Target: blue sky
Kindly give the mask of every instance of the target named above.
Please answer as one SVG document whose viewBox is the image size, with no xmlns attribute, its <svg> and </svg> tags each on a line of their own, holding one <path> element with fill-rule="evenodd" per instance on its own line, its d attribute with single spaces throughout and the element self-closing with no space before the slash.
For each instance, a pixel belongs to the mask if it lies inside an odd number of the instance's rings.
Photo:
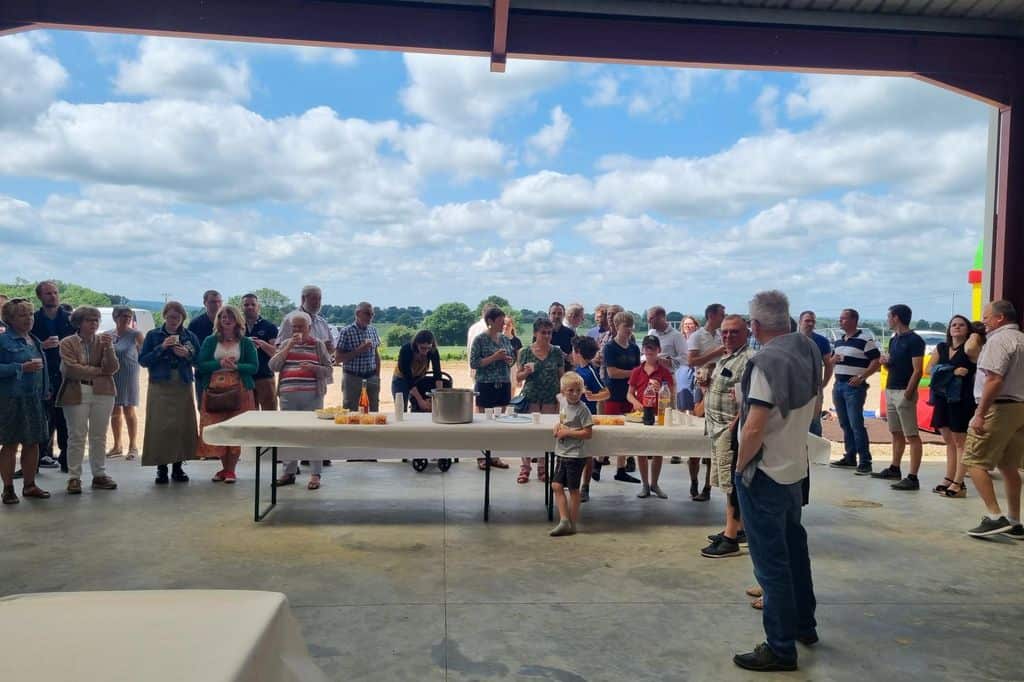
<svg viewBox="0 0 1024 682">
<path fill-rule="evenodd" d="M 850 305 L 879 318 L 890 303 L 904 302 L 929 319 L 946 319 L 954 296 L 965 313 L 969 294 L 966 278 L 982 223 L 988 108 L 953 94 L 907 79 L 512 61 L 506 74 L 491 74 L 486 59 L 61 32 L 37 32 L 0 38 L 0 133 L 0 236 L 11 251 L 4 279 L 56 277 L 139 299 L 160 299 L 165 292 L 192 304 L 210 287 L 231 295 L 267 285 L 295 296 L 304 283 L 321 284 L 328 302 L 433 307 L 449 299 L 473 303 L 494 292 L 520 307 L 544 308 L 551 300 L 619 303 L 638 310 L 653 304 L 695 313 L 714 300 L 741 312 L 754 290 L 778 287 L 789 294 L 794 308 L 814 308 L 827 317 Z"/>
</svg>

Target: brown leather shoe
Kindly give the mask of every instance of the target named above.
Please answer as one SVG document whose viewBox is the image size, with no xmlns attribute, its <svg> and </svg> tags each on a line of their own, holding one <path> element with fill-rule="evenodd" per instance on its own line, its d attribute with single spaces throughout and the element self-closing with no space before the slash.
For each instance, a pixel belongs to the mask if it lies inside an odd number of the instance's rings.
<svg viewBox="0 0 1024 682">
<path fill-rule="evenodd" d="M 78 495 L 82 493 L 81 479 L 76 478 L 72 478 L 68 480 L 66 491 L 70 495 Z"/>
<path fill-rule="evenodd" d="M 49 492 L 44 490 L 33 484 L 34 485 L 22 487 L 22 496 L 26 498 L 47 499 L 51 496 Z"/>
<path fill-rule="evenodd" d="M 113 479 L 106 475 L 93 478 L 91 487 L 94 489 L 111 490 L 117 489 L 117 484 Z"/>
</svg>

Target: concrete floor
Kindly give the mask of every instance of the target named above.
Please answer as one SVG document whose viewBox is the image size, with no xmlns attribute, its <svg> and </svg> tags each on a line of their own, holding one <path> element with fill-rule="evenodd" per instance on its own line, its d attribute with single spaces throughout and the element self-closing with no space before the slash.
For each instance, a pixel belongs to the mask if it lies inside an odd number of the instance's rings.
<svg viewBox="0 0 1024 682">
<path fill-rule="evenodd" d="M 689 501 L 685 466 L 666 464 L 663 485 L 671 499 L 635 499 L 636 485 L 598 482 L 584 511 L 582 535 L 549 539 L 540 483 L 516 486 L 514 470 L 495 472 L 491 523 L 481 523 L 482 475 L 468 459 L 441 475 L 433 466 L 421 475 L 400 463 L 338 463 L 326 472 L 323 489 L 312 493 L 299 486 L 282 489 L 280 506 L 260 525 L 252 522 L 252 466 L 242 466 L 239 486 L 210 484 L 215 462 L 190 463 L 191 484 L 155 488 L 151 470 L 116 459 L 109 468 L 122 487 L 113 493 L 87 490 L 78 498 L 63 494 L 64 477 L 47 471 L 39 480 L 55 497 L 0 510 L 0 594 L 74 590 L 241 588 L 286 592 L 313 654 L 330 677 L 339 680 L 761 680 L 734 667 L 730 656 L 763 640 L 759 617 L 742 591 L 752 583 L 749 557 L 710 561 L 697 555 L 706 534 L 720 530 L 724 502 L 716 492 L 710 504 Z M 946 500 L 928 492 L 895 493 L 885 483 L 822 467 L 813 468 L 812 502 L 805 515 L 813 555 L 821 644 L 800 650 L 800 672 L 779 677 L 805 680 L 1021 680 L 1024 595 L 1019 589 L 1024 543 L 1008 540 L 978 541 L 963 534 L 980 519 L 982 508 L 972 487 L 966 500 Z M 110 624 L 111 653 L 130 644 L 133 635 Z M 921 474 L 929 489 L 942 476 L 939 464 L 927 463 Z"/>
</svg>

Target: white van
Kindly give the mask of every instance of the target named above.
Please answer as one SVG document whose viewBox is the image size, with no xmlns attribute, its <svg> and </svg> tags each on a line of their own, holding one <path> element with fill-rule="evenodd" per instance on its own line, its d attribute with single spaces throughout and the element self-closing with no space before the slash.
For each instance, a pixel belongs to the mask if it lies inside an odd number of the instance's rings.
<svg viewBox="0 0 1024 682">
<path fill-rule="evenodd" d="M 149 331 L 155 328 L 155 324 L 152 312 L 148 310 L 133 308 L 134 318 L 132 327 L 145 334 Z M 112 331 L 116 328 L 116 324 L 113 318 L 113 307 L 100 307 L 101 319 L 98 332 Z"/>
</svg>

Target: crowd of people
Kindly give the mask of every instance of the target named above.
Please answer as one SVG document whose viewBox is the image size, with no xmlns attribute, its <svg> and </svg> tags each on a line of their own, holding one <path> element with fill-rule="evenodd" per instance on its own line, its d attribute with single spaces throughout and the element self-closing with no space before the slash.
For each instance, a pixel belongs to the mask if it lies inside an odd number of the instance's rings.
<svg viewBox="0 0 1024 682">
<path fill-rule="evenodd" d="M 706 307 L 703 325 L 688 315 L 675 330 L 660 305 L 647 310 L 648 334 L 636 343 L 634 316 L 618 305 L 597 305 L 592 329 L 582 330 L 583 306 L 552 303 L 546 316 L 534 320 L 529 344 L 518 338 L 511 315 L 489 304 L 468 333 L 467 349 L 480 411 L 511 407 L 521 412 L 561 413 L 554 430 L 556 470 L 550 473 L 539 460 L 536 478 L 551 481 L 560 518 L 550 536 L 576 534 L 581 510 L 608 460 L 586 455 L 595 414 L 620 415 L 651 408 L 650 397 L 669 395 L 674 408 L 704 417 L 709 452 L 689 459 L 691 500 L 708 501 L 712 485 L 726 496 L 724 527 L 700 553 L 706 558 L 736 557 L 747 543 L 759 586 L 749 592 L 765 612 L 766 643 L 735 659 L 738 665 L 755 670 L 796 669 L 796 642 L 817 642 L 809 555 L 799 512 L 809 495 L 807 433 L 821 434 L 823 391 L 832 382 L 832 401 L 843 435 L 844 455 L 830 466 L 890 482 L 895 491 L 918 491 L 922 448 L 917 414 L 918 388 L 925 368 L 923 339 L 910 328 L 911 309 L 902 303 L 889 307 L 887 323 L 894 333 L 884 353 L 852 308 L 840 312 L 841 337 L 833 344 L 817 333 L 813 310 L 791 317 L 786 295 L 772 290 L 756 294 L 745 318 L 716 303 Z M 379 409 L 382 363 L 372 304 L 358 303 L 354 322 L 336 334 L 320 313 L 321 290 L 313 285 L 302 289 L 300 306 L 277 326 L 261 317 L 259 297 L 247 293 L 240 307 L 225 304 L 217 290 L 204 293 L 204 310 L 189 322 L 185 306 L 170 300 L 162 310 L 163 324 L 144 335 L 132 328 L 133 310 L 115 306 L 113 331 L 100 334 L 100 311 L 93 306 L 61 307 L 58 285 L 47 280 L 37 285 L 38 311 L 29 299 L 0 297 L 0 472 L 3 504 L 19 503 L 13 479 L 23 477 L 22 497 L 45 499 L 51 495 L 35 482 L 40 466 L 67 472 L 67 494 L 82 494 L 82 465 L 88 448 L 92 490 L 116 490 L 117 484 L 105 471 L 107 457 L 140 458 L 142 466 L 156 466 L 156 485 L 188 482 L 183 463 L 194 458 L 218 458 L 222 464 L 212 481 L 234 484 L 240 448 L 206 443 L 204 428 L 250 410 L 312 410 L 323 406 L 335 365 L 341 365 L 343 407 Z M 1024 338 L 1014 306 L 1006 300 L 987 304 L 980 324 L 956 314 L 930 358 L 933 427 L 941 433 L 947 448 L 946 476 L 932 491 L 948 499 L 965 498 L 968 472 L 987 512 L 970 536 L 1024 538 L 1020 520 L 1021 456 L 1024 451 Z M 390 389 L 410 411 L 430 411 L 430 391 L 446 384 L 434 335 L 422 329 L 400 350 Z M 893 452 L 889 466 L 874 471 L 863 411 L 870 377 L 886 367 L 885 399 Z M 667 499 L 659 481 L 663 458 L 617 457 L 614 480 L 639 485 L 638 498 Z M 140 454 L 137 440 L 140 366 L 147 368 L 146 426 Z M 998 503 L 990 471 L 1000 470 L 1006 491 L 1006 514 Z M 311 459 L 308 489 L 319 489 L 325 459 Z M 290 459 L 277 486 L 294 484 L 301 467 Z M 522 457 L 516 481 L 529 483 L 534 458 Z M 115 446 L 105 453 L 107 432 L 113 428 Z M 910 448 L 909 471 L 902 473 L 903 454 Z M 508 463 L 493 458 L 491 466 L 508 469 Z"/>
</svg>

